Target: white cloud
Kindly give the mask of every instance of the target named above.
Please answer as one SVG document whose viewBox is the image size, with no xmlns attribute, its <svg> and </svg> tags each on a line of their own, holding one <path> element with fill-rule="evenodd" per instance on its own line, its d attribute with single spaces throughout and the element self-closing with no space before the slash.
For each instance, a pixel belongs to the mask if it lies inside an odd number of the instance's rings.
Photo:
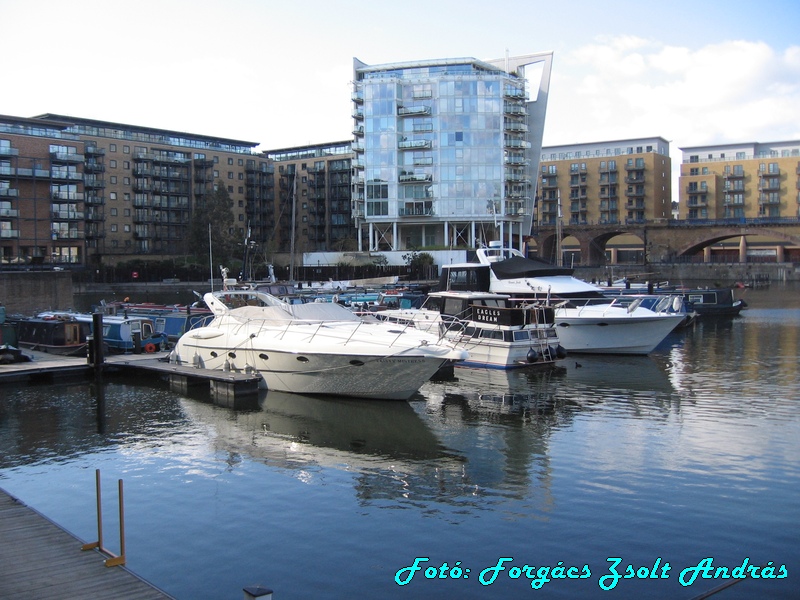
<svg viewBox="0 0 800 600">
<path fill-rule="evenodd" d="M 555 60 L 544 145 L 553 145 L 639 137 L 662 136 L 680 146 L 747 141 L 790 139 L 800 137 L 800 120 L 796 117 L 800 102 L 800 47 L 792 47 L 780 53 L 763 42 L 731 41 L 691 49 L 628 36 L 600 39 L 567 53 L 564 74 L 559 72 L 559 61 Z"/>
</svg>

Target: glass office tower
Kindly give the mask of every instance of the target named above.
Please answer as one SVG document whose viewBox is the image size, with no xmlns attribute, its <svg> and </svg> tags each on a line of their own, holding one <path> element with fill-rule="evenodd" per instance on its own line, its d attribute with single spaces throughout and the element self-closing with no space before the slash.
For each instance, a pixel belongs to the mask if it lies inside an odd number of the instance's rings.
<svg viewBox="0 0 800 600">
<path fill-rule="evenodd" d="M 486 62 L 470 58 L 425 61 L 369 66 L 354 59 L 354 143 L 353 212 L 359 231 L 359 240 L 372 251 L 474 246 L 495 239 L 529 236 L 533 203 L 535 174 L 541 143 L 552 53 L 546 53 Z M 542 64 L 533 94 L 525 75 L 525 65 Z"/>
</svg>

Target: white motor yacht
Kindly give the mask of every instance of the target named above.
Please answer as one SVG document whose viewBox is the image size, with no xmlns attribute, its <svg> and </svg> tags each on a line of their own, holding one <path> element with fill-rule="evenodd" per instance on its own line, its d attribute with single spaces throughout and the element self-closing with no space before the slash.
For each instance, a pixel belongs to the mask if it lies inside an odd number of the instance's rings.
<svg viewBox="0 0 800 600">
<path fill-rule="evenodd" d="M 546 299 L 555 308 L 555 323 L 559 341 L 568 353 L 633 354 L 649 354 L 687 316 L 681 296 L 663 297 L 649 308 L 644 300 L 632 301 L 606 297 L 600 288 L 573 277 L 573 269 L 551 265 L 543 261 L 530 259 L 514 248 L 504 247 L 501 242 L 491 242 L 488 248 L 481 248 L 476 251 L 478 262 L 443 266 L 440 288 L 454 290 L 482 290 L 509 295 L 519 303 Z"/>
<path fill-rule="evenodd" d="M 534 304 L 526 306 L 511 306 L 508 295 L 486 292 L 451 291 L 430 292 L 421 308 L 390 308 L 374 312 L 378 318 L 404 324 L 413 323 L 414 327 L 427 331 L 434 331 L 469 352 L 469 358 L 457 365 L 463 367 L 499 369 L 510 369 L 534 365 L 551 365 L 566 356 L 566 352 L 560 344 L 553 322 L 553 308 Z"/>
<path fill-rule="evenodd" d="M 193 365 L 198 368 L 260 373 L 267 389 L 288 392 L 388 399 L 407 399 L 441 368 L 453 362 L 465 360 L 469 353 L 440 340 L 438 335 L 373 319 L 366 319 L 335 303 L 288 304 L 268 294 L 251 290 L 204 294 L 203 299 L 215 316 L 206 326 L 189 330 L 178 341 L 170 357 L 172 363 Z"/>
</svg>

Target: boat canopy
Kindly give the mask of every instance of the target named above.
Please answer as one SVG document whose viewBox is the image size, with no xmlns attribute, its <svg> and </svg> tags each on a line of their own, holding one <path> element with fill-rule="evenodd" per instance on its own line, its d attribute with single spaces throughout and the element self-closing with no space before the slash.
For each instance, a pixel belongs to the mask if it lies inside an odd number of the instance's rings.
<svg viewBox="0 0 800 600">
<path fill-rule="evenodd" d="M 499 279 L 509 279 L 531 277 L 564 276 L 573 275 L 574 269 L 566 267 L 560 267 L 549 263 L 540 259 L 533 259 L 520 256 L 513 256 L 498 262 L 492 262 L 490 266 L 495 276 Z"/>
</svg>

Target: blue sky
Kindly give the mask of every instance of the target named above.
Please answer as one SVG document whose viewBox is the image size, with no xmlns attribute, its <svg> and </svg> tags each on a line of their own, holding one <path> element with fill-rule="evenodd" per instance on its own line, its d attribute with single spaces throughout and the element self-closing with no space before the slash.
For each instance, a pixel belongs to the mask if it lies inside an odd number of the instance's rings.
<svg viewBox="0 0 800 600">
<path fill-rule="evenodd" d="M 405 0 L 401 2 L 337 0 L 276 1 L 268 0 L 184 1 L 0 0 L 0 18 L 6 55 L 0 113 L 29 117 L 47 112 L 259 142 L 263 150 L 350 139 L 352 127 L 350 98 L 353 56 L 369 64 L 433 58 L 472 57 L 485 60 L 552 50 L 555 54 L 544 139 L 545 146 L 655 136 L 670 139 L 674 158 L 679 147 L 719 143 L 800 139 L 800 2 L 793 0 L 664 2 L 507 0 L 503 2 Z"/>
</svg>

